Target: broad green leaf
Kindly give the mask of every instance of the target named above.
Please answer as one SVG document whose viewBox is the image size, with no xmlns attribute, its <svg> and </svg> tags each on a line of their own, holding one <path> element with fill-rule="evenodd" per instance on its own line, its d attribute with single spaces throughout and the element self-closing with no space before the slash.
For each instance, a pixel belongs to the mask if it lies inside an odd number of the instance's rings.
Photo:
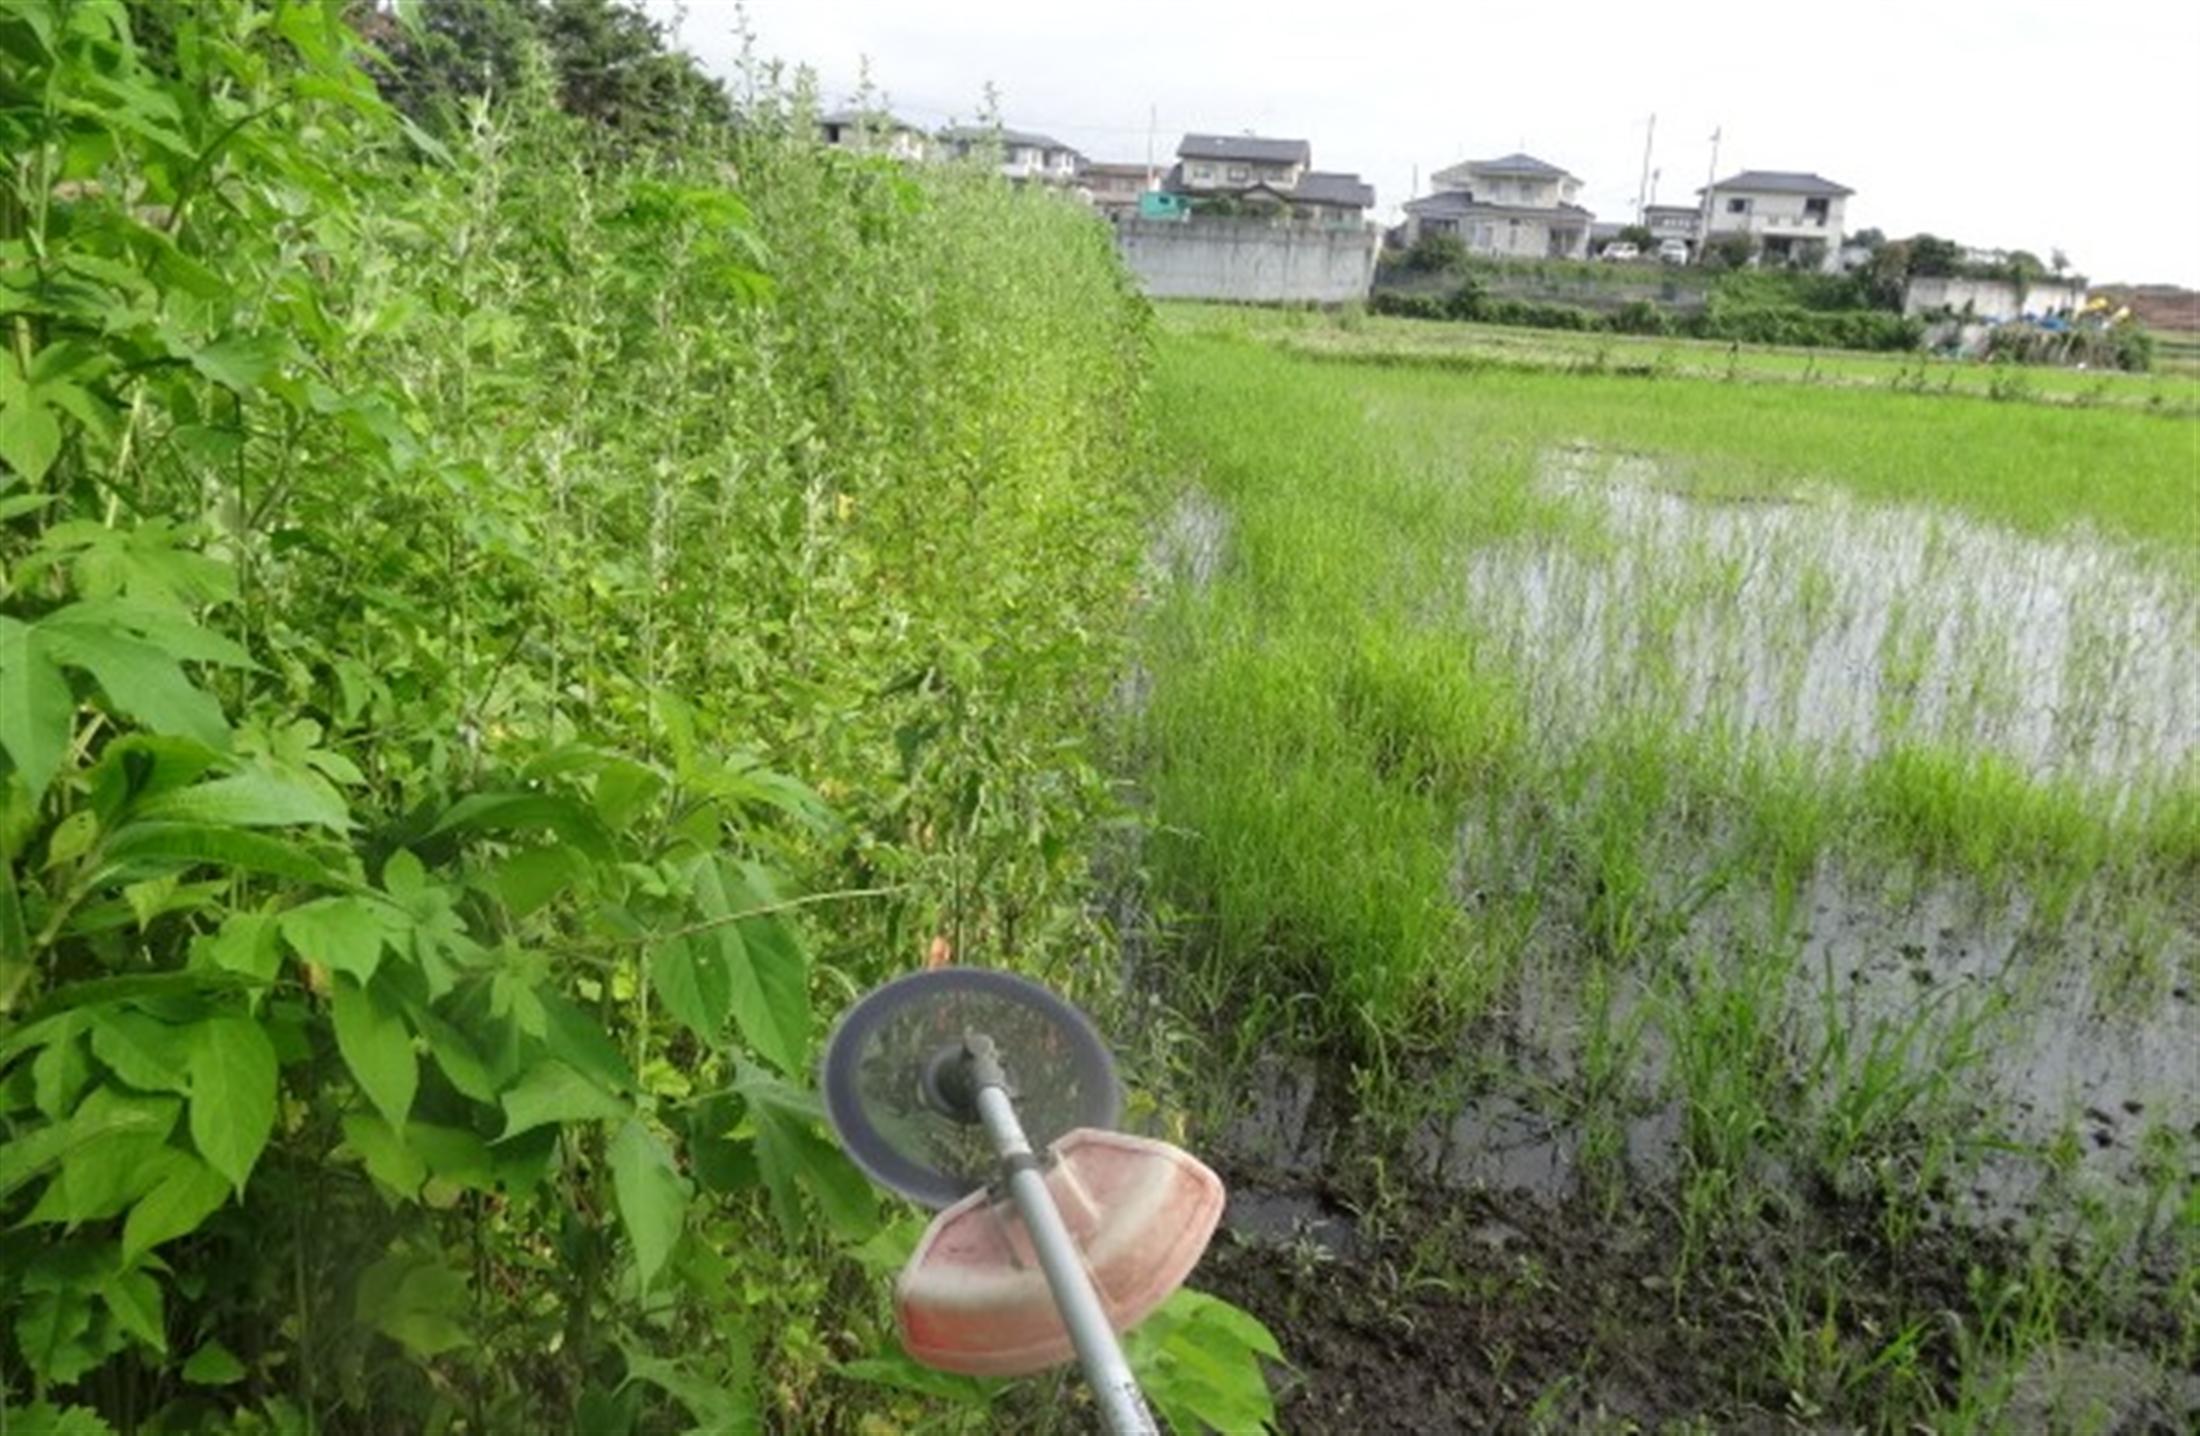
<svg viewBox="0 0 2200 1436">
<path fill-rule="evenodd" d="M 209 380 L 239 392 L 248 392 L 260 386 L 282 363 L 287 347 L 287 341 L 279 334 L 230 336 L 192 352 L 189 357 L 190 364 Z"/>
<path fill-rule="evenodd" d="M 872 1236 L 877 1224 L 876 1197 L 870 1185 L 834 1144 L 817 1134 L 818 1111 L 815 1099 L 745 1064 L 735 1085 L 747 1102 L 754 1130 L 758 1164 L 774 1213 L 784 1232 L 793 1237 L 803 1226 L 797 1190 L 808 1190 L 837 1234 L 857 1241 Z"/>
<path fill-rule="evenodd" d="M 773 916 L 731 922 L 735 914 L 767 905 L 753 881 L 727 869 L 731 866 L 706 855 L 691 868 L 699 906 L 706 917 L 723 924 L 707 934 L 718 943 L 730 981 L 732 1015 L 743 1036 L 756 1051 L 786 1075 L 805 1072 L 811 1017 L 808 999 L 806 961 L 790 929 Z"/>
<path fill-rule="evenodd" d="M 170 1098 L 129 1098 L 103 1102 L 88 1099 L 68 1121 L 51 1123 L 24 1133 L 20 1131 L 0 1147 L 0 1200 L 22 1185 L 47 1172 L 79 1147 L 126 1133 L 165 1133 L 172 1128 L 181 1104 Z"/>
<path fill-rule="evenodd" d="M 633 1246 L 642 1285 L 646 1288 L 663 1268 L 680 1236 L 688 1194 L 687 1187 L 661 1143 L 638 1119 L 628 1119 L 611 1143 L 608 1155 L 621 1217 Z"/>
<path fill-rule="evenodd" d="M 627 1105 L 562 1062 L 546 1059 L 533 1065 L 514 1088 L 502 1095 L 502 1104 L 508 1120 L 499 1141 L 507 1140 L 532 1128 L 546 1124 L 623 1119 L 630 1115 Z"/>
<path fill-rule="evenodd" d="M 27 1407 L 18 1407 L 12 1415 L 11 1436 L 117 1436 L 114 1428 L 89 1407 L 74 1405 L 57 1407 L 45 1402 L 33 1402 Z"/>
<path fill-rule="evenodd" d="M 115 708 L 158 732 L 179 734 L 220 749 L 228 746 L 228 729 L 217 702 L 210 694 L 192 684 L 174 658 L 161 648 L 132 636 L 116 625 L 73 621 L 68 609 L 42 619 L 37 630 L 43 648 L 55 661 L 90 672 Z"/>
<path fill-rule="evenodd" d="M 361 1273 L 354 1308 L 359 1320 L 397 1341 L 416 1357 L 429 1358 L 471 1343 L 461 1320 L 470 1312 L 466 1277 L 436 1261 L 403 1254 L 392 1254 Z"/>
<path fill-rule="evenodd" d="M 457 1186 L 486 1190 L 493 1188 L 497 1180 L 495 1158 L 487 1144 L 473 1132 L 464 1129 L 414 1121 L 406 1130 L 407 1145 L 420 1154 L 429 1175 Z"/>
<path fill-rule="evenodd" d="M 124 1263 L 134 1263 L 138 1257 L 165 1242 L 193 1232 L 227 1201 L 231 1188 L 223 1175 L 189 1153 L 177 1154 L 184 1159 L 133 1206 L 123 1226 L 122 1251 Z"/>
<path fill-rule="evenodd" d="M 187 1092 L 191 1047 L 188 1030 L 177 1028 L 131 1008 L 115 1007 L 95 1012 L 91 1019 L 91 1046 L 93 1054 L 125 1083 L 147 1091 Z"/>
<path fill-rule="evenodd" d="M 332 1016 L 338 1047 L 361 1090 L 382 1113 L 392 1127 L 401 1130 L 410 1113 L 418 1082 L 418 1070 L 411 1035 L 401 1011 L 385 997 L 379 985 L 362 986 L 348 979 L 338 979 L 332 998 Z"/>
<path fill-rule="evenodd" d="M 219 968 L 235 972 L 263 984 L 273 981 L 280 964 L 280 952 L 277 940 L 278 923 L 275 915 L 259 912 L 238 912 L 226 918 L 217 934 L 206 941 L 206 956 Z"/>
<path fill-rule="evenodd" d="M 593 1015 L 547 987 L 530 994 L 544 1019 L 544 1043 L 547 1054 L 566 1063 L 586 1077 L 613 1092 L 628 1093 L 636 1087 L 634 1075 L 622 1053 Z"/>
<path fill-rule="evenodd" d="M 712 1436 L 749 1436 L 761 1430 L 761 1414 L 748 1387 L 750 1359 L 745 1348 L 730 1354 L 736 1358 L 729 1363 L 742 1388 L 738 1391 L 695 1374 L 680 1363 L 648 1355 L 632 1347 L 626 1347 L 627 1384 L 638 1380 L 657 1387 L 678 1400 L 696 1423 L 691 1433 L 708 1433 Z"/>
<path fill-rule="evenodd" d="M 0 359 L 0 373 L 12 377 L 13 383 L 0 383 L 0 463 L 4 463 L 27 483 L 36 485 L 45 475 L 60 452 L 63 435 L 53 409 L 48 405 L 42 387 L 22 381 L 11 357 Z"/>
<path fill-rule="evenodd" d="M 190 1057 L 190 1129 L 194 1145 L 210 1165 L 229 1179 L 240 1195 L 273 1129 L 276 1112 L 277 1062 L 273 1047 L 258 1021 L 238 1015 L 205 1020 L 194 1029 Z"/>
<path fill-rule="evenodd" d="M 87 1221 L 104 1220 L 120 1214 L 173 1172 L 189 1155 L 167 1145 L 164 1137 L 147 1134 L 126 1134 L 83 1145 L 68 1155 L 25 1222 L 57 1222 L 73 1227 Z"/>
<path fill-rule="evenodd" d="M 64 677 L 44 651 L 33 628 L 0 615 L 0 745 L 35 802 L 42 795 L 67 754 L 76 703 Z"/>
<path fill-rule="evenodd" d="M 652 949 L 649 966 L 651 983 L 665 1009 L 711 1047 L 721 1042 L 733 1002 L 732 981 L 721 940 L 713 933 L 663 940 Z"/>
<path fill-rule="evenodd" d="M 168 865 L 185 867 L 203 864 L 262 873 L 308 883 L 332 883 L 338 881 L 325 866 L 287 840 L 227 826 L 177 822 L 131 822 L 116 832 L 106 842 L 102 851 L 111 868 Z"/>
<path fill-rule="evenodd" d="M 345 1142 L 361 1157 L 370 1176 L 408 1200 L 416 1200 L 427 1175 L 427 1168 L 421 1156 L 380 1117 L 364 1114 L 352 1114 L 341 1119 Z"/>
<path fill-rule="evenodd" d="M 60 1120 L 73 1110 L 78 1097 L 95 1073 L 78 1030 L 82 1022 L 74 1022 L 66 1035 L 46 1045 L 32 1063 L 34 1102 L 39 1111 L 50 1119 Z"/>
<path fill-rule="evenodd" d="M 592 865 L 578 850 L 564 844 L 551 844 L 514 854 L 497 865 L 489 880 L 495 892 L 516 919 L 526 917 L 587 876 Z"/>
<path fill-rule="evenodd" d="M 163 1298 L 159 1283 L 147 1272 L 139 1268 L 111 1273 L 101 1280 L 100 1294 L 121 1327 L 157 1352 L 167 1352 Z"/>
<path fill-rule="evenodd" d="M 138 816 L 148 820 L 168 820 L 246 827 L 316 825 L 341 834 L 352 825 L 343 799 L 321 779 L 291 775 L 268 769 L 252 769 L 209 782 L 169 792 L 140 806 Z"/>
<path fill-rule="evenodd" d="M 100 1355 L 89 1341 L 93 1312 L 88 1292 L 78 1286 L 29 1292 L 17 1308 L 14 1326 L 18 1348 L 28 1365 L 41 1381 L 68 1386 L 99 1362 Z"/>
<path fill-rule="evenodd" d="M 194 1351 L 184 1364 L 180 1374 L 187 1383 L 204 1386 L 226 1386 L 243 1380 L 247 1373 L 241 1362 L 220 1341 L 209 1341 Z"/>
<path fill-rule="evenodd" d="M 321 899 L 284 912 L 279 919 L 283 936 L 301 958 L 347 974 L 363 985 L 373 977 L 385 947 L 399 944 L 405 928 L 405 918 L 387 904 L 367 897 L 350 895 Z"/>
<path fill-rule="evenodd" d="M 554 831 L 568 844 L 592 858 L 600 860 L 611 857 L 610 837 L 596 814 L 581 803 L 559 795 L 524 791 L 476 794 L 463 798 L 446 811 L 427 836 L 470 831 L 517 832 L 540 830 Z"/>
<path fill-rule="evenodd" d="M 498 1100 L 497 1086 L 475 1045 L 459 1028 L 425 1008 L 416 1006 L 408 1010 L 414 1026 L 428 1040 L 430 1052 L 448 1080 L 462 1094 L 478 1102 L 493 1104 Z"/>
</svg>

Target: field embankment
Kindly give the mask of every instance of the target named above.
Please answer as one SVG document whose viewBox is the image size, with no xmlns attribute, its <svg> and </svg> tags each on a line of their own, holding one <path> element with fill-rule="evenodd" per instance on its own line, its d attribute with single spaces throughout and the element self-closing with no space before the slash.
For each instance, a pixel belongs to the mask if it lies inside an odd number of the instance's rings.
<svg viewBox="0 0 2200 1436">
<path fill-rule="evenodd" d="M 2200 1037 L 2196 719 L 2189 658 L 2200 633 L 2191 419 L 1825 385 L 1518 367 L 1323 362 L 1367 330 L 1203 310 L 1165 313 L 1156 421 L 1187 487 L 1169 545 L 1180 576 L 1152 620 L 1137 740 L 1154 832 L 1146 851 L 1169 945 L 1162 987 L 1219 1033 L 1235 1080 L 1208 1078 L 1203 1129 L 1241 1177 L 1232 1284 L 1304 1359 L 1287 1415 L 1314 1429 L 1478 1429 L 1486 1423 L 1828 1422 L 1889 1429 L 2177 1424 L 2200 1402 L 2185 1373 L 2200 1346 L 2200 1110 L 2189 1057 Z"/>
</svg>

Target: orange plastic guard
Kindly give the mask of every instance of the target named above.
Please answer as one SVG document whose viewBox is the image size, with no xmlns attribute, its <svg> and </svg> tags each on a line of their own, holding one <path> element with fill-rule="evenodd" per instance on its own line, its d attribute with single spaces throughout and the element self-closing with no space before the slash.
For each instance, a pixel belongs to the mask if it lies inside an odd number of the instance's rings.
<svg viewBox="0 0 2200 1436">
<path fill-rule="evenodd" d="M 1145 1317 L 1186 1279 L 1204 1251 L 1222 1213 L 1226 1193 L 1220 1179 L 1200 1161 L 1172 1144 L 1082 1127 L 1057 1140 L 1046 1180 L 1114 1327 L 1123 1332 Z M 1019 1376 L 1064 1363 L 1074 1356 L 1071 1343 L 1022 1224 L 1009 1205 L 979 1190 L 937 1214 L 897 1281 L 896 1304 L 904 1347 L 915 1360 L 939 1370 L 982 1376 Z"/>
</svg>

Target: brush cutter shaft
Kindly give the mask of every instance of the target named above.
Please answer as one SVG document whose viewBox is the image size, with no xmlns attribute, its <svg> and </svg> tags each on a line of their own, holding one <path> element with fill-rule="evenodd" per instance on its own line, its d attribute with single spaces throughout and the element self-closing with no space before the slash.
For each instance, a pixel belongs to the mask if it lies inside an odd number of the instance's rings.
<svg viewBox="0 0 2200 1436">
<path fill-rule="evenodd" d="M 986 1132 L 1002 1160 L 1010 1195 L 1026 1230 L 1111 1436 L 1158 1436 L 1158 1429 L 1041 1172 L 1000 1078 L 997 1062 L 973 1062 L 976 1073 L 975 1107 Z"/>
</svg>

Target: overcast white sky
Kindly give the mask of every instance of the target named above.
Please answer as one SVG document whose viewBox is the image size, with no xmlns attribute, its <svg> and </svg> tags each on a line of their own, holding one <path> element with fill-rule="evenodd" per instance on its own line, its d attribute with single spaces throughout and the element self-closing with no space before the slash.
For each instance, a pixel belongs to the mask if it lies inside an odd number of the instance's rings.
<svg viewBox="0 0 2200 1436">
<path fill-rule="evenodd" d="M 975 114 L 988 81 L 998 88 L 1005 123 L 1051 133 L 1096 159 L 1144 160 L 1151 112 L 1164 160 L 1183 131 L 1251 132 L 1310 140 L 1317 168 L 1358 171 L 1378 188 L 1378 216 L 1391 219 L 1418 177 L 1458 160 L 1524 149 L 1583 177 L 1585 202 L 1602 218 L 1632 218 L 1648 116 L 1656 114 L 1657 198 L 1687 204 L 1706 179 L 1713 128 L 1723 130 L 1718 167 L 1811 170 L 1855 189 L 1848 222 L 1898 236 L 1925 229 L 1978 245 L 2064 251 L 2093 279 L 2200 283 L 2200 5 L 2191 0 L 1910 0 L 1804 5 L 1755 0 L 1497 5 L 1214 0 L 748 0 L 747 17 L 763 54 L 814 68 L 829 103 L 847 98 L 864 64 L 899 114 L 926 127 Z M 687 0 L 680 38 L 716 71 L 731 72 L 736 0 Z M 647 0 L 652 12 L 671 18 L 676 0 Z"/>
</svg>

